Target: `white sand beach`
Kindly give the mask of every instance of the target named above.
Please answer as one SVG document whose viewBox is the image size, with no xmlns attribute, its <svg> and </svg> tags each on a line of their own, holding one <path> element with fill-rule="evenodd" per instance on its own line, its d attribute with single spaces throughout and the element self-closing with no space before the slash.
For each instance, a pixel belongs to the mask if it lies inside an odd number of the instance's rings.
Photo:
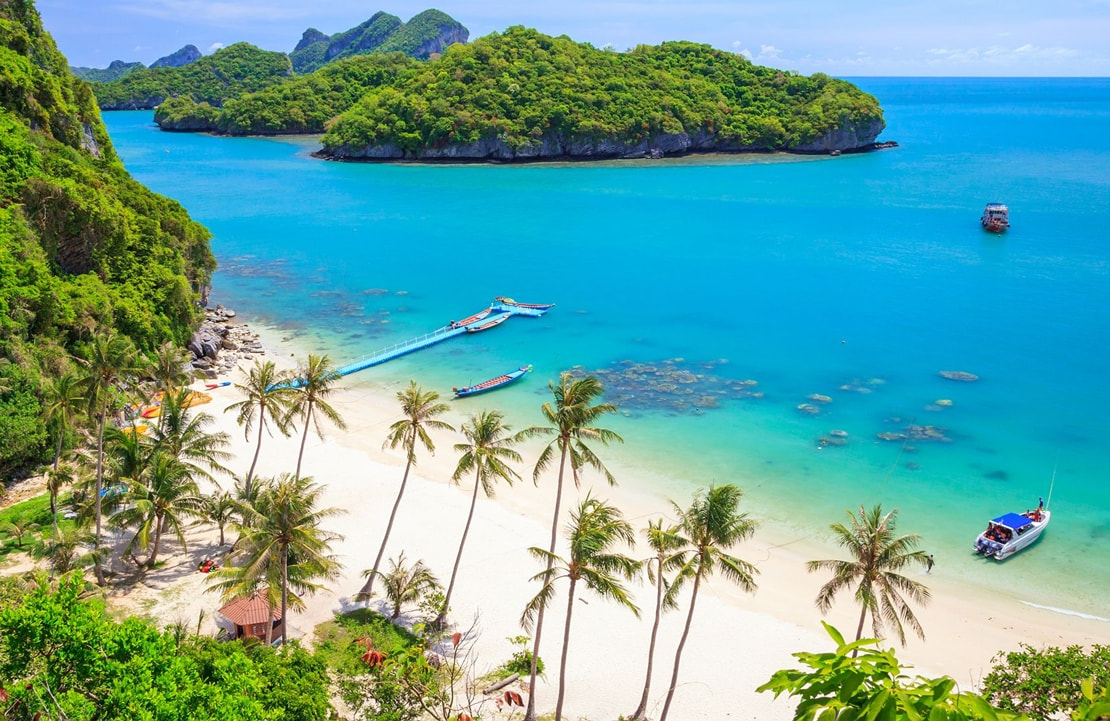
<svg viewBox="0 0 1110 721">
<path fill-rule="evenodd" d="M 793 702 L 754 692 L 776 670 L 792 665 L 792 652 L 830 649 L 812 600 L 825 577 L 805 571 L 808 559 L 841 557 L 841 551 L 791 539 L 787 530 L 765 526 L 733 553 L 757 565 L 759 589 L 754 595 L 742 593 L 722 578 L 711 578 L 700 595 L 682 665 L 671 717 L 677 719 L 791 719 Z M 301 471 L 326 487 L 324 503 L 347 511 L 326 526 L 345 537 L 335 548 L 344 565 L 342 578 L 326 592 L 307 599 L 307 613 L 291 615 L 292 636 L 311 642 L 312 627 L 351 605 L 350 598 L 362 585 L 362 571 L 373 564 L 403 470 L 403 454 L 381 448 L 389 425 L 399 418 L 393 388 L 367 389 L 370 383 L 354 382 L 330 401 L 348 423 L 347 431 L 327 430 L 325 441 L 310 435 Z M 522 446 L 521 483 L 500 487 L 493 501 L 480 496 L 452 602 L 451 621 L 463 631 L 477 620 L 479 672 L 503 663 L 516 649 L 507 639 L 522 633 L 519 615 L 538 586 L 528 580 L 541 568 L 526 549 L 548 543 L 556 474 L 552 470 L 533 486 L 530 472 L 540 445 Z M 1070 616 L 1009 601 L 989 601 L 946 579 L 940 566 L 922 579 L 932 589 L 933 602 L 917 611 L 928 640 L 913 639 L 897 655 L 923 675 L 949 674 L 968 690 L 987 672 L 993 654 L 1026 643 L 1036 646 L 1110 642 L 1110 622 Z M 653 588 L 634 587 L 642 618 L 584 592 L 575 607 L 567 672 L 566 718 L 610 719 L 633 712 L 642 692 L 654 597 Z M 467 514 L 473 478 L 452 485 L 457 434 L 437 434 L 435 458 L 420 454 L 385 555 L 392 559 L 403 550 L 409 560 L 423 559 L 446 584 Z M 189 554 L 168 548 L 166 565 L 130 591 L 124 606 L 166 622 L 196 623 L 199 611 L 208 611 L 202 629 L 214 632 L 213 612 L 221 606 L 215 593 L 203 593 L 205 576 L 196 572 L 196 559 L 218 554 L 216 531 L 197 531 L 190 538 Z M 611 488 L 595 475 L 587 475 L 580 491 L 569 485 L 560 526 L 586 491 L 617 504 L 637 529 L 672 508 L 668 498 L 643 494 L 619 467 L 611 467 L 621 485 Z M 542 714 L 554 708 L 566 598 L 556 598 L 546 618 L 541 655 L 548 665 L 547 678 L 537 688 L 537 708 Z M 685 619 L 687 594 L 681 610 L 664 616 L 656 658 L 649 715 L 657 716 L 667 691 L 676 646 Z M 239 398 L 233 386 L 211 391 L 214 401 L 203 407 L 232 438 L 235 457 L 229 467 L 244 474 L 254 449 L 225 407 Z M 258 474 L 265 476 L 293 470 L 300 437 L 264 439 Z M 826 619 L 848 635 L 854 632 L 859 612 L 846 596 Z M 261 329 L 272 359 L 291 368 L 297 349 Z M 536 418 L 511 419 L 515 429 L 540 421 Z M 244 364 L 229 380 L 241 381 Z M 458 427 L 462 414 L 446 419 Z M 496 407 L 496 394 L 483 407 Z M 500 718 L 487 707 L 484 717 Z M 690 498 L 674 498 L 684 506 Z"/>
</svg>

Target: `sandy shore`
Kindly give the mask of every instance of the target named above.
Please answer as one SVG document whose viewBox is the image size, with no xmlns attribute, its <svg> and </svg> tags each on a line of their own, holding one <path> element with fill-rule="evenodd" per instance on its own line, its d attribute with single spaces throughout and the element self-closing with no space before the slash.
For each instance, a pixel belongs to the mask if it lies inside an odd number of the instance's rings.
<svg viewBox="0 0 1110 721">
<path fill-rule="evenodd" d="M 805 572 L 807 559 L 841 557 L 839 550 L 791 538 L 789 530 L 764 525 L 752 539 L 732 552 L 759 567 L 757 594 L 744 594 L 721 578 L 712 578 L 700 595 L 671 713 L 675 719 L 791 719 L 792 702 L 753 692 L 776 670 L 792 665 L 792 652 L 828 650 L 829 644 L 812 601 L 825 577 Z M 399 418 L 393 394 L 401 387 L 376 386 L 371 375 L 355 376 L 332 403 L 348 423 L 347 431 L 328 430 L 326 440 L 308 437 L 302 472 L 325 486 L 324 503 L 347 511 L 326 526 L 345 537 L 335 548 L 344 565 L 342 577 L 329 591 L 307 599 L 308 612 L 291 616 L 292 635 L 310 639 L 312 627 L 348 607 L 377 551 L 403 470 L 403 454 L 381 449 L 389 425 Z M 527 553 L 528 546 L 547 546 L 556 475 L 550 472 L 535 486 L 530 479 L 539 444 L 521 447 L 523 483 L 500 487 L 494 500 L 480 497 L 452 603 L 452 621 L 463 630 L 477 620 L 479 672 L 501 664 L 517 649 L 507 639 L 522 633 L 519 614 L 538 587 L 527 580 L 541 568 Z M 940 566 L 921 578 L 932 589 L 933 601 L 918 613 L 928 641 L 912 640 L 898 655 L 924 675 L 948 674 L 969 689 L 988 671 L 993 654 L 1026 643 L 1036 646 L 1110 642 L 1110 623 L 1060 614 L 1010 601 L 989 601 L 946 579 Z M 567 717 L 602 720 L 633 712 L 642 691 L 654 595 L 651 587 L 634 587 L 642 618 L 586 593 L 574 611 L 567 675 Z M 471 479 L 452 485 L 457 434 L 438 434 L 436 457 L 420 454 L 385 556 L 424 560 L 447 583 L 470 501 Z M 189 554 L 176 553 L 166 567 L 129 587 L 124 607 L 162 620 L 196 625 L 199 612 L 208 612 L 201 628 L 215 631 L 212 614 L 220 605 L 216 594 L 204 593 L 204 576 L 195 572 L 197 560 L 219 551 L 214 530 L 191 535 Z M 611 467 L 621 485 L 612 489 L 594 475 L 587 476 L 579 492 L 570 487 L 563 514 L 589 491 L 618 505 L 637 529 L 670 510 L 670 499 L 646 491 L 618 467 Z M 547 679 L 537 689 L 540 712 L 553 710 L 566 597 L 554 601 L 546 620 L 541 655 L 548 664 Z M 649 714 L 657 715 L 662 706 L 686 609 L 664 616 L 658 647 Z M 231 468 L 244 474 L 254 449 L 225 407 L 239 398 L 232 386 L 211 391 L 214 401 L 203 407 L 233 439 Z M 258 473 L 266 477 L 294 469 L 300 437 L 264 439 Z M 279 332 L 257 328 L 278 364 L 291 368 L 300 349 L 282 341 Z M 859 612 L 846 597 L 826 619 L 847 634 L 854 632 Z M 508 419 L 515 429 L 540 422 L 538 410 L 533 418 Z M 455 411 L 446 419 L 457 427 L 464 417 Z M 226 380 L 241 381 L 243 366 Z M 497 407 L 494 393 L 487 407 Z"/>
</svg>

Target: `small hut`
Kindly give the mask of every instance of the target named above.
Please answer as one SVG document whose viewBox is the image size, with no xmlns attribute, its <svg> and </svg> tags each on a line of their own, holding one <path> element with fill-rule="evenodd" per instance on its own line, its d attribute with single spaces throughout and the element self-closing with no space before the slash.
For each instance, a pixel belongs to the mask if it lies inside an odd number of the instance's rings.
<svg viewBox="0 0 1110 721">
<path fill-rule="evenodd" d="M 267 628 L 272 627 L 270 635 L 271 643 L 284 639 L 285 629 L 280 608 L 272 606 L 265 593 L 257 592 L 249 597 L 236 598 L 221 608 L 218 613 L 234 625 L 234 638 L 256 637 L 264 641 L 267 637 Z"/>
</svg>

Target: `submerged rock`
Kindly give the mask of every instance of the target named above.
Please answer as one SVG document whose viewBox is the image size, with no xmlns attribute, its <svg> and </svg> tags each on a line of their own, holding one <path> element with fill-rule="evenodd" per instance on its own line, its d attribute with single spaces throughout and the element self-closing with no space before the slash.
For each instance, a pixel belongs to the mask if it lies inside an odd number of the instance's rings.
<svg viewBox="0 0 1110 721">
<path fill-rule="evenodd" d="M 965 382 L 973 382 L 979 380 L 979 376 L 969 372 L 961 371 L 939 371 L 939 375 L 944 378 L 951 380 Z"/>
</svg>

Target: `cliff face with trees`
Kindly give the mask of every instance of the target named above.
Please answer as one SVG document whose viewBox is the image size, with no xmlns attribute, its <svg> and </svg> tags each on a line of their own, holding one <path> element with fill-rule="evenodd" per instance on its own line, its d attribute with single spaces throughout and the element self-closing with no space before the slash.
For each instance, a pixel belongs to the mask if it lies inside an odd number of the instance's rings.
<svg viewBox="0 0 1110 721">
<path fill-rule="evenodd" d="M 328 36 L 313 28 L 306 30 L 301 40 L 290 56 L 295 70 L 298 74 L 310 73 L 335 60 L 376 52 L 400 52 L 410 57 L 424 59 L 441 52 L 453 43 L 466 43 L 470 32 L 460 23 L 441 11 L 430 9 L 418 14 L 405 23 L 395 16 L 384 12 L 378 12 L 362 24 L 343 32 Z"/>
<path fill-rule="evenodd" d="M 214 263 L 207 230 L 193 221 L 178 203 L 155 194 L 131 178 L 117 158 L 88 85 L 73 77 L 30 0 L 0 0 L 0 474 L 41 459 L 48 435 L 42 418 L 43 386 L 66 367 L 70 353 L 80 355 L 95 333 L 112 328 L 130 337 L 139 348 L 148 351 L 167 339 L 183 344 L 200 318 L 196 301 L 207 288 Z"/>
<path fill-rule="evenodd" d="M 394 83 L 370 90 L 355 106 L 329 124 L 321 156 L 340 159 L 476 159 L 520 160 L 565 157 L 601 157 L 698 151 L 727 152 L 773 150 L 820 152 L 861 148 L 872 143 L 885 126 L 877 100 L 848 83 L 819 73 L 809 77 L 754 65 L 744 57 L 689 42 L 669 42 L 655 47 L 641 46 L 625 54 L 602 50 L 561 37 L 553 38 L 520 26 L 464 46 L 452 46 L 440 59 L 401 74 Z"/>
</svg>

